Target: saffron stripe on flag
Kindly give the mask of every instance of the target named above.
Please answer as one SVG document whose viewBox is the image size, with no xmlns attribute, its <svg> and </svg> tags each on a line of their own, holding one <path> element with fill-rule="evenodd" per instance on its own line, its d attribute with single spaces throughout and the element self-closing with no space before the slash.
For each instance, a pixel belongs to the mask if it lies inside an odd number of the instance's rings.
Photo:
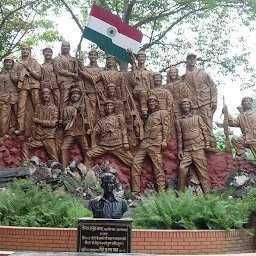
<svg viewBox="0 0 256 256">
<path fill-rule="evenodd" d="M 135 40 L 139 42 L 143 41 L 142 40 L 143 35 L 142 32 L 135 28 L 123 22 L 119 16 L 115 15 L 109 11 L 104 9 L 100 7 L 95 4 L 93 4 L 90 14 L 90 15 L 95 17 L 115 27 L 116 27 L 119 32 L 120 33 Z"/>
</svg>

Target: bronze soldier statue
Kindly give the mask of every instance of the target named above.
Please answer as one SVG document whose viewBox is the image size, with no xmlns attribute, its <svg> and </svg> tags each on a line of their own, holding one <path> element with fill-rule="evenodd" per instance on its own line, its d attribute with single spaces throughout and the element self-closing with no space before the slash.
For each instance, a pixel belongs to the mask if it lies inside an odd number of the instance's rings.
<svg viewBox="0 0 256 256">
<path fill-rule="evenodd" d="M 168 89 L 171 93 L 173 97 L 173 107 L 172 112 L 173 110 L 174 119 L 177 119 L 181 117 L 180 109 L 179 105 L 181 100 L 184 98 L 190 98 L 190 92 L 187 84 L 183 81 L 181 79 L 178 74 L 178 70 L 177 67 L 173 66 L 168 70 L 167 75 L 167 82 L 166 89 Z"/>
<path fill-rule="evenodd" d="M 153 168 L 157 186 L 157 191 L 163 191 L 165 188 L 165 176 L 163 168 L 163 163 L 161 150 L 167 146 L 168 128 L 169 127 L 168 120 L 169 122 L 168 112 L 165 110 L 157 110 L 158 101 L 155 95 L 150 95 L 148 98 L 148 102 L 149 114 L 144 126 L 144 137 L 136 154 L 134 158 L 131 171 L 132 177 L 132 191 L 135 195 L 140 193 L 140 185 L 142 168 L 146 155 L 149 155 L 151 159 L 153 164 Z"/>
<path fill-rule="evenodd" d="M 57 82 L 57 78 L 56 74 L 53 69 L 53 60 L 52 55 L 53 57 L 53 52 L 51 48 L 49 47 L 43 48 L 44 62 L 41 66 L 42 77 L 41 84 L 41 89 L 46 88 L 50 89 L 53 97 L 54 103 L 59 109 L 60 101 L 60 93 Z"/>
<path fill-rule="evenodd" d="M 178 187 L 180 191 L 185 191 L 186 182 L 186 178 L 190 165 L 193 163 L 197 169 L 197 173 L 204 193 L 210 193 L 212 189 L 210 179 L 207 168 L 207 160 L 205 154 L 205 149 L 210 148 L 210 141 L 208 135 L 207 128 L 201 116 L 191 113 L 192 105 L 190 99 L 185 98 L 180 101 L 180 107 L 182 114 L 181 118 L 176 121 L 179 151 L 178 154 L 180 161 L 179 170 Z"/>
<path fill-rule="evenodd" d="M 144 51 L 139 51 L 136 56 L 137 60 L 137 65 L 134 58 L 131 49 L 127 49 L 127 51 L 131 58 L 132 68 L 132 74 L 130 78 L 130 82 L 133 87 L 133 93 L 134 99 L 138 101 L 140 108 L 141 114 L 145 117 L 147 116 L 148 112 L 147 101 L 148 95 L 152 93 L 151 91 L 154 86 L 153 73 L 152 71 L 148 71 L 145 67 L 146 57 L 146 55 Z"/>
<path fill-rule="evenodd" d="M 96 218 L 103 218 L 118 219 L 122 218 L 123 214 L 128 210 L 128 207 L 126 202 L 124 199 L 116 197 L 113 192 L 116 187 L 116 178 L 113 174 L 109 173 L 105 173 L 101 178 L 101 187 L 103 188 L 104 192 L 103 196 L 100 196 L 93 199 L 89 202 L 88 209 L 92 211 L 93 213 L 93 217 Z"/>
<path fill-rule="evenodd" d="M 63 113 L 64 140 L 61 146 L 62 162 L 63 166 L 66 167 L 70 164 L 69 157 L 69 151 L 75 141 L 77 141 L 80 147 L 81 152 L 84 159 L 84 164 L 88 166 L 89 165 L 88 160 L 86 153 L 88 149 L 88 143 L 86 135 L 87 134 L 88 124 L 86 107 L 84 101 L 84 96 L 80 87 L 72 87 L 70 93 L 70 101 L 69 105 L 64 108 Z"/>
<path fill-rule="evenodd" d="M 154 87 L 152 90 L 153 94 L 157 97 L 158 101 L 158 108 L 161 110 L 167 110 L 170 115 L 172 113 L 173 103 L 173 97 L 169 90 L 163 88 L 162 81 L 162 77 L 161 73 L 157 72 L 153 74 L 154 82 Z"/>
<path fill-rule="evenodd" d="M 31 53 L 31 47 L 27 44 L 23 44 L 21 48 L 21 61 L 18 61 L 14 66 L 13 70 L 11 74 L 12 79 L 15 80 L 18 78 L 18 115 L 17 113 L 18 119 L 18 128 L 15 132 L 17 135 L 25 131 L 26 106 L 30 94 L 32 103 L 34 110 L 35 110 L 39 102 L 39 94 L 41 75 L 41 66 L 37 61 L 32 58 Z"/>
<path fill-rule="evenodd" d="M 197 69 L 195 65 L 196 65 L 196 54 L 192 53 L 188 53 L 186 63 L 186 73 L 184 79 L 185 83 L 188 85 L 191 92 L 191 98 L 192 106 L 193 110 L 197 110 L 197 113 L 201 116 L 203 120 L 206 125 L 210 140 L 210 147 L 215 150 L 216 147 L 216 140 L 213 131 L 212 120 L 213 122 L 213 115 L 217 108 L 217 86 L 210 76 L 207 72 L 201 69 Z"/>
<path fill-rule="evenodd" d="M 32 133 L 32 135 L 27 142 L 24 143 L 22 149 L 22 159 L 25 160 L 29 159 L 29 154 L 30 150 L 36 149 L 44 147 L 50 158 L 50 159 L 58 162 L 58 158 L 55 140 L 56 135 L 56 131 L 58 123 L 58 109 L 51 101 L 51 92 L 49 88 L 44 88 L 41 92 L 41 96 L 42 104 L 38 104 L 38 105 L 34 114 L 33 121 L 36 124 L 35 129 Z"/>
<path fill-rule="evenodd" d="M 68 104 L 69 95 L 71 87 L 74 86 L 79 79 L 78 70 L 78 60 L 70 55 L 70 43 L 66 41 L 63 41 L 61 47 L 61 55 L 58 56 L 54 58 L 53 65 L 54 71 L 57 75 L 57 81 L 60 92 L 60 118 L 59 123 L 62 124 L 63 120 L 63 110 Z"/>
<path fill-rule="evenodd" d="M 115 114 L 114 109 L 115 106 L 113 101 L 109 100 L 106 100 L 104 107 L 106 113 L 105 117 L 101 118 L 94 128 L 94 132 L 99 135 L 99 141 L 98 145 L 87 153 L 90 158 L 96 158 L 105 154 L 110 153 L 114 155 L 118 158 L 125 164 L 130 167 L 132 162 L 133 157 L 130 151 L 129 152 L 129 147 L 127 135 L 127 130 L 126 125 L 125 118 L 123 114 Z"/>
<path fill-rule="evenodd" d="M 117 114 L 122 113 L 123 115 L 124 111 L 124 104 L 122 100 L 121 102 L 121 100 L 117 98 L 116 93 L 117 95 L 116 86 L 116 85 L 112 83 L 108 84 L 107 87 L 106 97 L 108 100 L 112 100 L 114 102 L 115 108 L 115 113 Z"/>
<path fill-rule="evenodd" d="M 0 106 L 1 104 L 0 111 L 0 137 L 7 136 L 7 132 L 11 134 L 10 128 L 15 126 L 17 117 L 17 102 L 18 98 L 17 85 L 18 77 L 11 76 L 11 73 L 14 65 L 14 61 L 12 57 L 8 56 L 4 58 L 3 68 L 0 75 Z M 12 121 L 14 121 L 13 123 L 12 125 Z"/>
<path fill-rule="evenodd" d="M 252 107 L 253 103 L 253 98 L 247 96 L 243 98 L 241 103 L 243 110 L 238 117 L 234 119 L 229 115 L 228 116 L 228 122 L 229 126 L 234 127 L 240 127 L 241 131 L 242 131 L 243 135 L 239 137 L 233 136 L 231 140 L 236 152 L 236 155 L 237 159 L 242 160 L 246 159 L 245 148 L 249 147 L 255 158 L 256 156 L 256 109 L 255 111 Z M 224 111 L 228 111 L 226 106 L 223 110 Z"/>
</svg>

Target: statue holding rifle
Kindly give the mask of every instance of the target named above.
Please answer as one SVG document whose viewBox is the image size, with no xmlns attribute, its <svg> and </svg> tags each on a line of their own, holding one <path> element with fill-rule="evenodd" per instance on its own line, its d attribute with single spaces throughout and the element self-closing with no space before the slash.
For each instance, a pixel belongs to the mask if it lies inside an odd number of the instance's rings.
<svg viewBox="0 0 256 256">
<path fill-rule="evenodd" d="M 89 165 L 88 160 L 86 153 L 88 149 L 88 144 L 86 136 L 87 133 L 88 123 L 86 108 L 84 101 L 84 99 L 81 88 L 77 87 L 72 87 L 70 94 L 70 101 L 69 105 L 64 108 L 63 113 L 64 140 L 61 146 L 62 158 L 62 163 L 64 167 L 67 167 L 69 163 L 69 151 L 74 141 L 77 141 L 80 147 L 82 155 L 84 159 L 84 164 L 88 166 Z"/>
<path fill-rule="evenodd" d="M 224 94 L 223 96 L 223 109 L 224 119 L 222 125 L 221 123 L 217 123 L 217 127 L 222 128 L 224 128 L 225 140 L 226 152 L 231 152 L 231 147 L 229 137 L 230 133 L 228 121 L 228 115 L 229 117 L 226 106 L 225 101 Z M 222 114 L 221 115 L 222 117 Z"/>
<path fill-rule="evenodd" d="M 241 104 L 243 109 L 243 112 L 236 118 L 235 119 L 231 117 L 228 113 L 228 111 L 227 106 L 224 106 L 223 110 L 222 110 L 225 115 L 225 112 L 228 117 L 228 122 L 229 126 L 234 127 L 240 127 L 241 130 L 243 134 L 241 137 L 236 137 L 234 136 L 231 141 L 235 149 L 236 153 L 236 158 L 239 160 L 243 160 L 247 158 L 245 152 L 245 148 L 250 148 L 255 158 L 256 156 L 256 111 L 252 107 L 253 103 L 253 99 L 251 97 L 245 96 L 247 97 L 242 98 Z"/>
<path fill-rule="evenodd" d="M 134 99 L 138 101 L 140 109 L 141 115 L 145 117 L 147 116 L 148 112 L 148 108 L 147 103 L 148 95 L 151 94 L 151 91 L 154 86 L 153 73 L 152 71 L 148 71 L 145 67 L 146 57 L 146 55 L 144 51 L 139 51 L 136 56 L 137 60 L 137 65 L 135 58 L 132 53 L 131 49 L 127 49 L 127 51 L 131 59 L 132 69 L 132 74 L 130 78 L 130 83 L 132 84 L 133 88 L 133 95 Z"/>
<path fill-rule="evenodd" d="M 101 116 L 102 114 L 101 104 L 103 100 L 102 95 L 104 91 L 104 87 L 102 81 L 98 81 L 96 82 L 94 78 L 96 76 L 103 71 L 103 70 L 104 69 L 99 67 L 97 61 L 98 57 L 98 53 L 96 50 L 92 49 L 89 53 L 88 58 L 89 56 L 90 64 L 85 67 L 83 67 L 79 68 L 79 73 L 83 80 L 84 84 L 85 91 L 88 98 L 88 107 L 90 108 L 92 115 L 93 119 L 92 122 L 94 126 Z"/>
<path fill-rule="evenodd" d="M 129 147 L 127 135 L 127 130 L 125 118 L 123 114 L 115 114 L 115 107 L 114 102 L 110 100 L 106 100 L 104 107 L 106 116 L 100 119 L 96 125 L 94 129 L 95 134 L 99 135 L 99 142 L 97 146 L 91 150 L 88 151 L 87 155 L 91 158 L 96 158 L 105 154 L 108 153 L 114 154 L 118 158 L 125 164 L 128 166 L 131 166 L 133 158 L 132 154 L 129 150 Z"/>
<path fill-rule="evenodd" d="M 14 80 L 18 79 L 18 110 L 17 114 L 18 124 L 18 128 L 14 133 L 18 135 L 25 131 L 26 106 L 30 95 L 31 99 L 34 110 L 35 110 L 39 101 L 39 94 L 41 75 L 41 66 L 37 61 L 32 58 L 31 53 L 31 47 L 27 44 L 23 44 L 21 48 L 21 60 L 15 65 L 11 74 L 11 78 Z"/>
</svg>

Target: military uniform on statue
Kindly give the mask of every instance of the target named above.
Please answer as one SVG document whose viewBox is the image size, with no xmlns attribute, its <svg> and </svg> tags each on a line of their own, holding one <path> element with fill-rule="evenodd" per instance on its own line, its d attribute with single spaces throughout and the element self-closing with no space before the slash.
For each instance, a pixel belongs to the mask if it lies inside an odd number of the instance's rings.
<svg viewBox="0 0 256 256">
<path fill-rule="evenodd" d="M 243 98 L 241 103 L 243 111 L 238 117 L 234 119 L 231 115 L 229 115 L 228 120 L 228 122 L 229 126 L 234 127 L 240 127 L 241 130 L 243 134 L 243 136 L 238 137 L 233 135 L 232 140 L 231 140 L 236 152 L 236 156 L 238 160 L 243 160 L 247 158 L 246 154 L 245 153 L 245 148 L 250 148 L 255 158 L 256 156 L 256 109 L 255 111 L 252 107 L 253 103 L 253 99 L 247 96 Z"/>
<path fill-rule="evenodd" d="M 193 162 L 196 167 L 197 171 L 198 177 L 202 187 L 204 193 L 210 193 L 212 189 L 210 179 L 207 168 L 207 160 L 205 154 L 205 149 L 210 148 L 210 142 L 209 137 L 207 132 L 207 128 L 201 116 L 192 114 L 191 109 L 191 102 L 188 98 L 183 98 L 180 103 L 180 107 L 182 115 L 180 119 L 176 120 L 176 125 L 177 131 L 179 152 L 178 153 L 179 158 L 181 161 L 179 166 L 178 189 L 185 192 L 186 181 L 186 177 L 188 173 L 189 168 Z"/>
<path fill-rule="evenodd" d="M 97 146 L 88 151 L 87 155 L 91 158 L 95 158 L 103 155 L 107 153 L 111 153 L 121 160 L 122 162 L 128 166 L 131 166 L 132 161 L 133 157 L 130 151 L 129 152 L 129 147 L 127 135 L 127 129 L 124 114 L 115 114 L 115 106 L 113 101 L 107 100 L 105 103 L 104 107 L 106 115 L 105 117 L 101 118 L 94 128 L 94 133 L 99 136 L 99 142 Z"/>
<path fill-rule="evenodd" d="M 192 109 L 194 113 L 198 113 L 202 118 L 206 126 L 210 141 L 210 148 L 214 150 L 216 147 L 216 141 L 215 137 L 213 133 L 213 126 L 212 124 L 213 120 L 213 116 L 217 108 L 217 86 L 210 76 L 207 72 L 201 69 L 197 69 L 195 65 L 196 65 L 196 54 L 192 53 L 188 53 L 186 63 L 186 73 L 184 79 L 184 81 L 188 86 L 191 93 L 191 97 L 190 97 L 192 105 Z"/>
<path fill-rule="evenodd" d="M 55 105 L 51 103 L 51 92 L 48 88 L 44 88 L 41 92 L 42 104 L 39 104 L 34 114 L 33 121 L 36 125 L 35 129 L 32 133 L 31 137 L 28 141 L 23 144 L 22 151 L 22 160 L 29 160 L 29 151 L 44 147 L 50 158 L 55 161 L 58 161 L 58 157 L 57 152 L 55 140 L 58 121 L 58 110 Z"/>
<path fill-rule="evenodd" d="M 41 75 L 41 66 L 37 61 L 32 58 L 31 53 L 31 47 L 27 44 L 23 44 L 21 48 L 21 61 L 18 61 L 14 67 L 11 73 L 11 77 L 14 81 L 18 76 L 18 86 L 17 84 L 18 92 L 18 112 L 17 114 L 18 128 L 14 133 L 18 135 L 25 131 L 26 107 L 29 97 L 31 97 L 32 104 L 33 106 L 33 110 L 35 110 L 39 102 L 39 94 Z"/>
<path fill-rule="evenodd" d="M 135 195 L 141 193 L 140 186 L 142 167 L 144 162 L 147 154 L 152 160 L 154 174 L 156 182 L 156 187 L 158 191 L 165 191 L 165 174 L 163 168 L 163 163 L 161 150 L 167 146 L 167 139 L 169 131 L 169 118 L 167 110 L 157 110 L 158 102 L 157 97 L 151 94 L 148 98 L 148 103 L 149 113 L 148 117 L 145 122 L 144 129 L 144 137 L 140 144 L 139 148 L 134 158 L 131 171 L 132 179 L 132 191 Z"/>
<path fill-rule="evenodd" d="M 77 141 L 80 147 L 81 152 L 84 160 L 84 164 L 88 166 L 89 165 L 89 161 L 87 157 L 86 153 L 88 149 L 88 143 L 86 135 L 88 129 L 88 123 L 86 107 L 84 101 L 83 95 L 80 87 L 72 87 L 70 92 L 69 101 L 69 105 L 64 108 L 63 113 L 64 138 L 61 146 L 62 162 L 63 166 L 66 167 L 70 164 L 69 155 L 69 151 L 75 141 Z"/>
</svg>

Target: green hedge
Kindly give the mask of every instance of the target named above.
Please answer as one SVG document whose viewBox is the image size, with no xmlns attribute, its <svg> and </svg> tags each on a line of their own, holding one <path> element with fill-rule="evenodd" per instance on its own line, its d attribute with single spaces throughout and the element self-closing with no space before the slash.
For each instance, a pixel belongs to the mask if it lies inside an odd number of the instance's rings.
<svg viewBox="0 0 256 256">
<path fill-rule="evenodd" d="M 243 199 L 225 199 L 221 196 L 215 195 L 208 195 L 206 200 L 203 196 L 191 196 L 189 192 L 183 193 L 179 193 L 178 196 L 170 190 L 164 193 L 159 193 L 154 196 L 146 197 L 142 199 L 142 203 L 137 206 L 131 217 L 133 218 L 133 227 L 141 229 L 183 229 L 192 230 L 203 229 L 226 230 L 243 228 L 247 222 L 253 211 L 256 211 L 255 195 L 251 195 Z"/>
<path fill-rule="evenodd" d="M 65 228 L 72 227 L 76 227 L 78 218 L 83 217 L 88 217 L 92 216 L 91 212 L 84 207 L 82 201 L 79 200 L 67 194 L 56 191 L 52 192 L 49 186 L 38 187 L 25 180 L 21 180 L 8 186 L 7 189 L 0 193 L 0 225 L 7 226 L 45 227 L 61 227 Z"/>
</svg>

